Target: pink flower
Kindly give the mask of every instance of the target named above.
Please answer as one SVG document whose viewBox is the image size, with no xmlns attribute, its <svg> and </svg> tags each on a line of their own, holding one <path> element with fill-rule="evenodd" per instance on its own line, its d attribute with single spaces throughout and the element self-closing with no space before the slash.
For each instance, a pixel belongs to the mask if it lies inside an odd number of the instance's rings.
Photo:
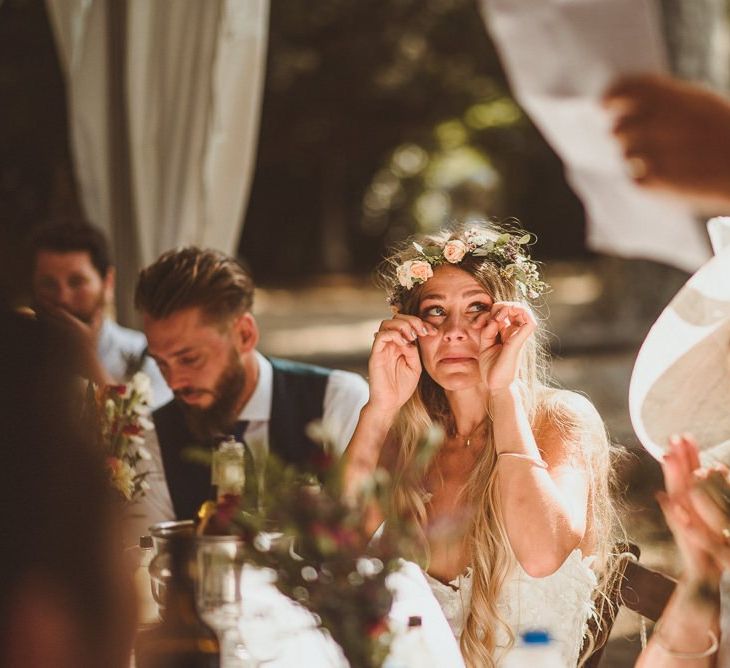
<svg viewBox="0 0 730 668">
<path fill-rule="evenodd" d="M 460 262 L 463 258 L 468 250 L 467 246 L 463 241 L 456 239 L 452 239 L 445 244 L 443 251 L 443 257 L 450 263 L 454 264 Z"/>
<path fill-rule="evenodd" d="M 434 275 L 430 264 L 426 261 L 420 260 L 409 260 L 401 264 L 397 269 L 397 278 L 400 284 L 405 288 L 410 289 L 415 285 L 423 283 Z"/>
<path fill-rule="evenodd" d="M 428 262 L 417 260 L 412 262 L 410 270 L 410 274 L 414 283 L 418 284 L 423 283 L 433 276 L 433 271 L 431 266 Z"/>
</svg>

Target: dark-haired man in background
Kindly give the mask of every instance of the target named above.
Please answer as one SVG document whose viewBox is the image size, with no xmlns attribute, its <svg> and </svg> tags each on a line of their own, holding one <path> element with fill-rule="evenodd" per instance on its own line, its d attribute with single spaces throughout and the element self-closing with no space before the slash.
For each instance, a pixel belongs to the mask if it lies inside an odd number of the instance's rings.
<svg viewBox="0 0 730 668">
<path fill-rule="evenodd" d="M 36 306 L 41 313 L 49 316 L 71 336 L 83 357 L 85 374 L 96 383 L 119 383 L 128 379 L 135 370 L 142 370 L 150 377 L 153 397 L 153 407 L 169 401 L 171 395 L 153 360 L 146 356 L 146 339 L 142 333 L 121 326 L 108 317 L 107 310 L 113 299 L 115 274 L 106 240 L 100 230 L 82 221 L 64 221 L 46 225 L 38 229 L 31 240 L 33 296 Z"/>
<path fill-rule="evenodd" d="M 152 456 L 152 473 L 147 479 L 152 487 L 141 502 L 144 516 L 137 530 L 145 531 L 145 522 L 193 518 L 201 503 L 211 497 L 210 470 L 185 461 L 181 451 L 191 445 L 213 445 L 228 433 L 244 439 L 260 490 L 267 453 L 273 452 L 286 462 L 311 470 L 322 455 L 321 445 L 308 438 L 306 426 L 312 421 L 321 419 L 337 457 L 345 450 L 369 393 L 367 383 L 357 374 L 264 357 L 256 350 L 260 332 L 251 310 L 255 288 L 251 277 L 237 261 L 219 252 L 191 247 L 165 253 L 155 263 L 141 272 L 136 292 L 136 306 L 141 310 L 150 352 L 175 396 L 173 400 L 153 413 L 156 434 L 149 433 L 147 446 Z"/>
</svg>

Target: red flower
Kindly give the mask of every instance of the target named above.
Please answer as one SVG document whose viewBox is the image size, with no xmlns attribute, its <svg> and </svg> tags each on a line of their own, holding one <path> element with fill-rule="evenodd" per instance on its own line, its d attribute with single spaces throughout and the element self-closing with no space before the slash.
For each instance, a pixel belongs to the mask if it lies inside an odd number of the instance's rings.
<svg viewBox="0 0 730 668">
<path fill-rule="evenodd" d="M 387 622 L 385 618 L 381 616 L 381 618 L 367 626 L 366 631 L 368 637 L 374 640 L 378 638 L 381 635 L 389 630 Z"/>
</svg>

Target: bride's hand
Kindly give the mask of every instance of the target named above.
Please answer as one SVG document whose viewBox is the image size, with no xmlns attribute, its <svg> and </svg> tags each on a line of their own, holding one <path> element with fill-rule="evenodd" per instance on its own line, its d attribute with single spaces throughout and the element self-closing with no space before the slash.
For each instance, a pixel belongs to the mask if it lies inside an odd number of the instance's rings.
<svg viewBox="0 0 730 668">
<path fill-rule="evenodd" d="M 488 313 L 481 314 L 475 321 L 474 326 L 480 330 L 479 363 L 481 375 L 490 391 L 494 391 L 507 388 L 516 380 L 522 351 L 525 343 L 535 331 L 537 324 L 533 313 L 527 305 L 519 302 L 495 302 Z"/>
<path fill-rule="evenodd" d="M 382 322 L 380 328 L 376 333 L 369 361 L 370 405 L 378 409 L 391 412 L 400 408 L 413 394 L 417 386 L 422 370 L 417 343 L 418 337 L 431 336 L 436 332 L 434 327 L 415 316 L 398 314 L 393 318 Z"/>
</svg>

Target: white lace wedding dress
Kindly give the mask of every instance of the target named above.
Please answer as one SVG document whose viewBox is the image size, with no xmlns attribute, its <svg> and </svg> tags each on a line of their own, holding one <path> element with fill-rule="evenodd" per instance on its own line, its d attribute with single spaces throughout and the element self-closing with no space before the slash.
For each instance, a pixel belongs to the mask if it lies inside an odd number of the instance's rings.
<svg viewBox="0 0 730 668">
<path fill-rule="evenodd" d="M 517 564 L 504 584 L 498 603 L 500 615 L 509 626 L 516 639 L 525 631 L 536 629 L 548 630 L 562 654 L 566 668 L 576 666 L 587 622 L 594 610 L 592 601 L 598 579 L 592 568 L 593 557 L 583 557 L 580 550 L 574 550 L 554 574 L 543 578 L 532 578 Z M 472 573 L 470 568 L 447 585 L 425 574 L 436 598 L 441 606 L 455 636 L 460 637 L 471 602 Z M 509 638 L 505 629 L 500 624 L 497 634 L 497 648 L 494 654 L 498 665 L 509 653 Z"/>
</svg>

